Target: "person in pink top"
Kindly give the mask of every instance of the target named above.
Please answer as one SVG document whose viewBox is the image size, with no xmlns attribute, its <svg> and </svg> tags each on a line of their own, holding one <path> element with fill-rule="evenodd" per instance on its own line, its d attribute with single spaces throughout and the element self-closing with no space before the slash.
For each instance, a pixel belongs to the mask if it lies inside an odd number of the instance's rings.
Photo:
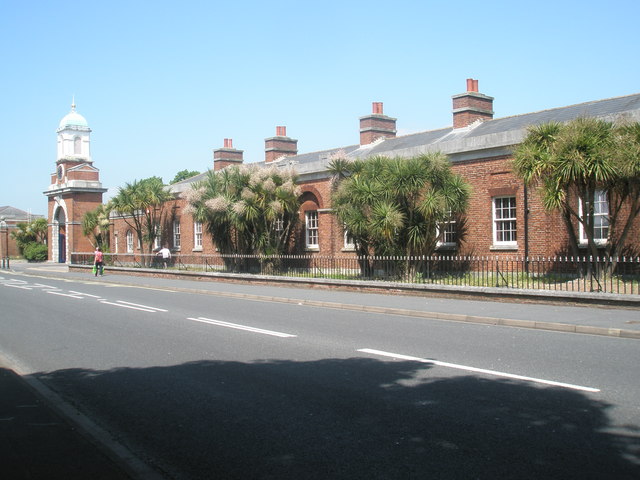
<svg viewBox="0 0 640 480">
<path fill-rule="evenodd" d="M 103 274 L 103 252 L 102 252 L 100 247 L 97 247 L 94 253 L 94 273 L 96 277 L 99 273 L 101 277 Z"/>
</svg>

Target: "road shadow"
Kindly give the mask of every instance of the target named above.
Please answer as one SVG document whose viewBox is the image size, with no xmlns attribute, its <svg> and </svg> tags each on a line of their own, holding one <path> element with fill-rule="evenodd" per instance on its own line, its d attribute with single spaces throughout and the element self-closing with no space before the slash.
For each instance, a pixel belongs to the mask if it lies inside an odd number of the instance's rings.
<svg viewBox="0 0 640 480">
<path fill-rule="evenodd" d="M 272 360 L 252 363 L 205 361 L 153 368 L 122 368 L 105 371 L 74 369 L 35 374 L 67 399 L 76 399 L 84 412 L 101 419 L 115 431 L 122 432 L 118 439 L 169 477 L 215 479 L 593 479 L 640 479 L 640 440 L 635 425 L 612 431 L 607 412 L 611 406 L 583 393 L 561 388 L 539 387 L 528 383 L 471 376 L 440 377 L 427 365 L 413 362 L 350 358 L 299 362 Z"/>
</svg>

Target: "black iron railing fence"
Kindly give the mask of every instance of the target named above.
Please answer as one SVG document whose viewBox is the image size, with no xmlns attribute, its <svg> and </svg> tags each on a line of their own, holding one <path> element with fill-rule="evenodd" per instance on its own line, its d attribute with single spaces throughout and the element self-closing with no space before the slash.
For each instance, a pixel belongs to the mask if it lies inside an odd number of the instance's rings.
<svg viewBox="0 0 640 480">
<path fill-rule="evenodd" d="M 407 283 L 527 289 L 615 293 L 640 295 L 640 257 L 627 258 L 553 257 L 544 258 L 445 256 L 379 257 L 300 255 L 269 256 L 255 255 L 212 255 L 174 254 L 165 266 L 163 259 L 157 255 L 127 254 L 107 254 L 105 256 L 105 266 L 165 269 L 172 271 L 193 271 L 266 275 L 301 278 L 398 282 Z M 71 264 L 88 265 L 93 263 L 93 253 L 72 253 Z"/>
</svg>

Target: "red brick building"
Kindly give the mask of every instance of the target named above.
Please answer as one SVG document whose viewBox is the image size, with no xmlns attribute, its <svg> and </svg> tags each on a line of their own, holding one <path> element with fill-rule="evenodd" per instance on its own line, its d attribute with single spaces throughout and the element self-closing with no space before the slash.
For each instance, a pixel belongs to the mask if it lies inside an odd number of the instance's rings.
<svg viewBox="0 0 640 480">
<path fill-rule="evenodd" d="M 265 139 L 265 159 L 257 164 L 291 168 L 297 171 L 302 191 L 300 213 L 302 227 L 296 236 L 296 248 L 299 253 L 309 252 L 324 255 L 343 254 L 354 250 L 331 211 L 329 162 L 336 155 L 354 159 L 378 155 L 393 157 L 408 157 L 428 152 L 440 151 L 449 157 L 454 171 L 463 175 L 472 186 L 472 194 L 466 218 L 466 235 L 461 243 L 455 241 L 455 231 L 439 246 L 442 252 L 477 255 L 552 256 L 567 252 L 567 238 L 560 216 L 545 211 L 536 192 L 527 189 L 513 173 L 511 162 L 513 149 L 523 140 L 528 126 L 552 121 L 563 122 L 584 116 L 640 121 L 640 94 L 602 100 L 503 118 L 494 118 L 493 98 L 478 92 L 478 80 L 468 79 L 466 91 L 453 96 L 452 126 L 404 136 L 397 136 L 396 119 L 384 114 L 382 102 L 373 103 L 372 113 L 360 118 L 360 143 L 311 153 L 298 153 L 297 140 L 289 137 L 284 126 L 277 127 L 275 136 Z M 176 198 L 171 217 L 163 228 L 162 242 L 181 254 L 200 254 L 215 253 L 215 247 L 202 225 L 197 224 L 185 210 L 185 193 L 193 183 L 205 177 L 206 173 L 175 184 L 170 187 Z M 137 240 L 121 219 L 113 224 L 111 251 L 119 253 L 138 252 Z M 234 149 L 232 139 L 225 139 L 223 147 L 213 151 L 213 171 L 243 162 L 243 150 Z M 640 247 L 640 226 L 637 221 L 631 241 Z"/>
</svg>

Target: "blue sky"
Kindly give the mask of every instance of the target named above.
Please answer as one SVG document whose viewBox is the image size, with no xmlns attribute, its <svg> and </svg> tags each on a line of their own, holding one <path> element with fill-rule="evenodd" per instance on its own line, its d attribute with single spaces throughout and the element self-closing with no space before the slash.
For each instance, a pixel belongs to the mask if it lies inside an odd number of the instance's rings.
<svg viewBox="0 0 640 480">
<path fill-rule="evenodd" d="M 244 150 L 245 163 L 264 160 L 264 138 L 275 135 L 275 126 L 286 125 L 288 135 L 297 139 L 300 153 L 359 143 L 358 118 L 371 112 L 371 102 L 384 101 L 384 113 L 397 118 L 399 134 L 451 126 L 451 96 L 466 90 L 466 78 L 478 79 L 481 92 L 494 97 L 495 117 L 500 117 L 640 92 L 639 31 L 640 4 L 637 0 L 516 2 L 510 1 L 289 1 L 149 1 L 67 2 L 20 0 L 0 0 L 0 131 L 3 135 L 0 205 L 9 205 L 38 214 L 47 214 L 44 192 L 55 169 L 56 129 L 61 118 L 69 112 L 72 96 L 92 130 L 92 157 L 105 187 L 115 193 L 124 183 L 158 174 L 168 183 L 180 169 L 204 171 L 212 166 L 212 150 L 222 146 L 224 138 L 233 138 L 234 147 Z"/>
</svg>

